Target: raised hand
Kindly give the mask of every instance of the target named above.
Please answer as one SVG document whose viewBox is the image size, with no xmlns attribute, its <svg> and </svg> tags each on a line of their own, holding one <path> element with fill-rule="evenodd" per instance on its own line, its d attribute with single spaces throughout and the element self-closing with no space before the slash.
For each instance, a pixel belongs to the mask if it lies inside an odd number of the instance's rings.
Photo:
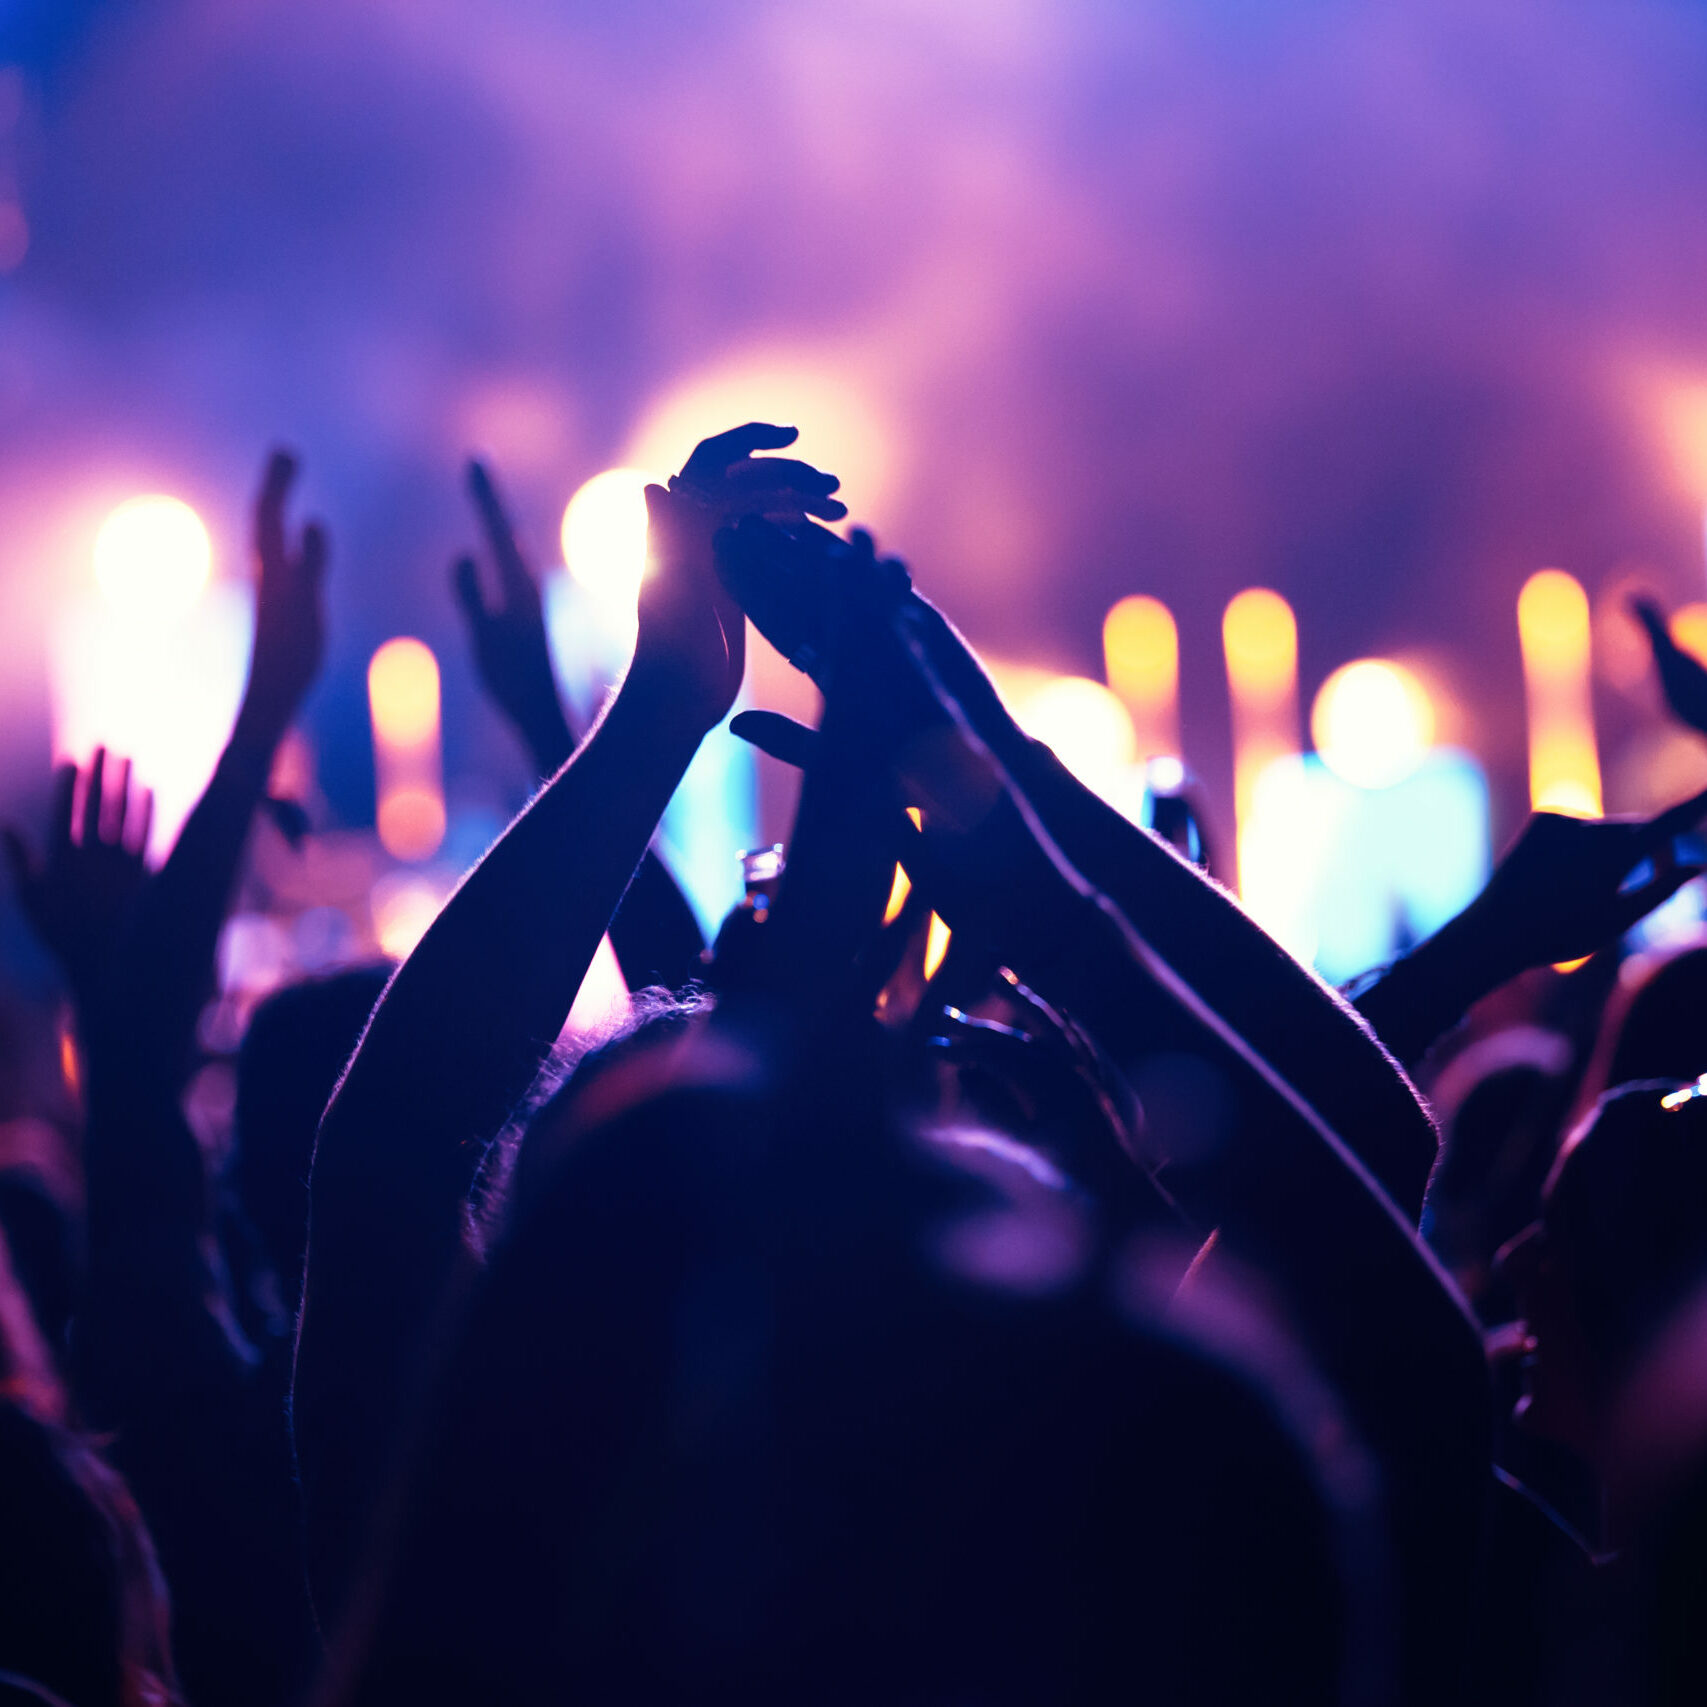
<svg viewBox="0 0 1707 1707">
<path fill-rule="evenodd" d="M 78 769 L 69 763 L 56 771 L 50 827 L 45 856 L 38 860 L 19 831 L 9 826 L 4 831 L 5 854 L 22 908 L 39 937 L 60 964 L 74 996 L 85 1009 L 100 992 L 147 877 L 146 852 L 154 801 L 149 790 L 132 787 L 130 760 L 123 760 L 115 786 L 107 788 L 105 750 L 96 748 L 84 781 L 81 811 L 77 811 Z"/>
<path fill-rule="evenodd" d="M 254 514 L 254 545 L 257 567 L 254 638 L 250 672 L 233 741 L 270 755 L 289 727 L 322 664 L 326 639 L 321 585 L 328 554 L 327 535 L 319 522 L 308 522 L 294 548 L 287 537 L 284 508 L 299 467 L 294 455 L 276 449 L 269 459 Z"/>
<path fill-rule="evenodd" d="M 516 541 L 515 533 L 486 467 L 478 461 L 469 462 L 468 487 L 483 527 L 495 575 L 496 597 L 488 601 L 474 557 L 462 556 L 452 570 L 455 592 L 466 621 L 479 678 L 487 695 L 516 729 L 543 773 L 553 773 L 573 751 L 575 736 L 563 710 L 554 675 L 539 585 Z"/>
<path fill-rule="evenodd" d="M 1658 607 L 1650 601 L 1638 598 L 1630 600 L 1629 609 L 1647 632 L 1666 702 L 1675 717 L 1698 732 L 1707 733 L 1707 670 L 1700 661 L 1676 644 Z"/>
<path fill-rule="evenodd" d="M 753 455 L 792 444 L 798 433 L 792 428 L 753 423 L 702 442 L 668 488 L 649 486 L 646 491 L 650 527 L 649 564 L 639 598 L 639 630 L 631 681 L 663 687 L 704 732 L 728 713 L 740 688 L 745 662 L 745 620 L 741 608 L 717 575 L 713 541 L 719 530 L 741 516 L 839 519 L 846 508 L 830 496 L 838 484 L 836 478 L 796 460 Z"/>
<path fill-rule="evenodd" d="M 1528 968 L 1582 958 L 1609 944 L 1693 878 L 1707 871 L 1707 851 L 1683 839 L 1707 813 L 1706 791 L 1647 820 L 1583 820 L 1548 812 L 1535 813 L 1494 871 L 1485 889 L 1467 911 L 1475 922 L 1485 952 L 1501 958 L 1511 975 Z"/>
</svg>

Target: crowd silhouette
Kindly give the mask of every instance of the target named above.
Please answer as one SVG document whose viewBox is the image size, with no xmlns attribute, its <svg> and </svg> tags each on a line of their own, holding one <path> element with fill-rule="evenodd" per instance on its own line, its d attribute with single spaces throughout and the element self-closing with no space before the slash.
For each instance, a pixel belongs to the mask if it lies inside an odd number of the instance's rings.
<svg viewBox="0 0 1707 1707">
<path fill-rule="evenodd" d="M 650 558 L 627 675 L 586 730 L 560 703 L 536 578 L 483 464 L 468 475 L 488 554 L 452 571 L 476 671 L 541 781 L 401 964 L 352 965 L 269 995 L 240 1041 L 230 1153 L 213 1153 L 186 1112 L 224 927 L 279 750 L 323 661 L 327 530 L 286 520 L 297 463 L 275 453 L 254 508 L 255 626 L 247 689 L 214 776 L 157 870 L 146 860 L 152 803 L 116 754 L 58 772 L 45 837 L 6 833 L 15 896 L 62 974 L 79 1060 L 79 1117 L 0 1174 L 0 1700 L 85 1707 L 744 1702 L 860 1704 L 1663 1703 L 1707 1701 L 1707 941 L 1642 961 L 1621 947 L 1629 928 L 1707 867 L 1705 794 L 1641 822 L 1534 815 L 1462 915 L 1346 995 L 1279 948 L 1191 856 L 1209 840 L 1188 800 L 1154 833 L 1112 810 L 1016 724 L 969 644 L 847 514 L 834 477 L 789 456 L 794 430 L 754 423 L 703 441 L 669 485 L 648 488 Z M 749 624 L 823 694 L 816 730 L 764 709 L 737 713 L 734 733 L 803 774 L 786 863 L 708 944 L 652 837 L 699 744 L 736 706 Z M 565 1021 L 607 933 L 632 994 L 626 1021 L 571 1047 Z M 1672 716 L 1707 736 L 1707 671 L 1640 607 Z M 1468 1012 L 1500 990 L 1502 1021 L 1441 1052 Z M 933 912 L 951 928 L 947 957 L 927 974 L 922 944 Z"/>
</svg>

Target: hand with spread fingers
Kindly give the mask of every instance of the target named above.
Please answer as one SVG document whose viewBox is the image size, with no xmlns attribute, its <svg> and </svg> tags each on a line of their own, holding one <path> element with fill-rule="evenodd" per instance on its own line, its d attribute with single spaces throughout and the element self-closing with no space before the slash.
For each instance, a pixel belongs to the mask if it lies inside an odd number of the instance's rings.
<svg viewBox="0 0 1707 1707">
<path fill-rule="evenodd" d="M 539 583 L 523 554 L 487 467 L 477 459 L 468 465 L 468 487 L 484 531 L 495 579 L 495 595 L 488 598 L 475 557 L 466 554 L 455 563 L 453 577 L 457 600 L 466 621 L 478 674 L 484 691 L 520 735 L 543 775 L 553 773 L 572 753 L 576 737 L 562 707 L 553 668 Z"/>
<path fill-rule="evenodd" d="M 106 785 L 106 753 L 98 747 L 85 774 L 80 812 L 77 803 L 78 767 L 67 763 L 56 771 L 50 827 L 44 858 L 36 858 L 22 834 L 9 826 L 4 833 L 6 855 L 20 903 L 34 930 L 59 963 L 75 998 L 84 1010 L 100 994 L 147 878 L 146 852 L 154 803 L 150 790 L 132 786 L 130 760 L 123 760 L 115 784 Z"/>
<path fill-rule="evenodd" d="M 294 454 L 276 449 L 269 460 L 255 510 L 254 540 L 257 569 L 253 649 L 248 680 L 232 743 L 270 756 L 289 727 L 320 670 L 326 649 L 322 589 L 329 548 L 327 532 L 319 522 L 308 522 L 294 547 L 287 536 L 284 509 L 300 466 Z"/>
<path fill-rule="evenodd" d="M 1699 732 L 1707 734 L 1707 667 L 1674 640 L 1662 613 L 1654 603 L 1645 599 L 1631 599 L 1629 609 L 1646 631 L 1667 705 L 1678 720 Z"/>
</svg>

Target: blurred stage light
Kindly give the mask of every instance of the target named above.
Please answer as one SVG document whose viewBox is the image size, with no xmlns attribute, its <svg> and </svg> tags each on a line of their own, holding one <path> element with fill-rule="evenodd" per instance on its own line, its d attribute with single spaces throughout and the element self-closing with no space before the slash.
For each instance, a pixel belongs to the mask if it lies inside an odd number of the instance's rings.
<svg viewBox="0 0 1707 1707">
<path fill-rule="evenodd" d="M 1278 857 L 1285 838 L 1266 833 L 1253 843 L 1248 832 L 1256 820 L 1258 790 L 1274 767 L 1295 764 L 1300 748 L 1300 723 L 1296 687 L 1297 631 L 1292 609 L 1282 596 L 1267 588 L 1249 588 L 1234 596 L 1224 611 L 1222 629 L 1229 688 L 1234 750 L 1235 820 L 1239 893 L 1266 925 L 1259 896 L 1266 891 L 1251 862 L 1257 859 Z M 1290 783 L 1270 790 L 1290 800 L 1295 792 Z"/>
<path fill-rule="evenodd" d="M 934 911 L 929 918 L 923 964 L 924 977 L 928 981 L 933 978 L 945 959 L 951 940 L 951 929 Z"/>
<path fill-rule="evenodd" d="M 1532 808 L 1597 818 L 1603 811 L 1600 773 L 1593 720 L 1590 681 L 1590 617 L 1588 601 L 1580 583 L 1562 570 L 1545 569 L 1531 576 L 1519 594 L 1517 613 L 1528 706 L 1530 791 Z"/>
<path fill-rule="evenodd" d="M 904 907 L 911 890 L 911 879 L 898 862 L 895 867 L 890 895 L 886 905 L 883 920 L 884 925 L 890 925 L 898 918 Z"/>
<path fill-rule="evenodd" d="M 157 494 L 134 497 L 116 507 L 101 526 L 94 545 L 95 580 L 105 598 L 132 618 L 163 621 L 179 618 L 197 601 L 211 577 L 212 549 L 207 529 L 193 508 L 175 497 Z"/>
<path fill-rule="evenodd" d="M 564 1035 L 571 1043 L 583 1047 L 600 1042 L 625 1021 L 631 1012 L 630 991 L 608 934 L 602 937 L 565 1022 Z"/>
<path fill-rule="evenodd" d="M 443 841 L 446 825 L 440 745 L 440 691 L 438 666 L 431 650 L 416 638 L 397 637 L 377 648 L 368 668 L 368 687 L 374 739 L 376 787 L 376 826 L 381 845 L 395 858 L 413 862 L 431 858 Z"/>
<path fill-rule="evenodd" d="M 252 627 L 252 595 L 246 586 L 212 580 L 212 548 L 207 529 L 190 505 L 162 493 L 133 497 L 109 512 L 93 535 L 91 584 L 71 593 L 55 616 L 49 641 L 54 757 L 84 763 L 97 745 L 132 760 L 136 782 L 155 791 L 151 853 L 163 856 L 208 780 L 231 727 L 246 675 Z"/>
<path fill-rule="evenodd" d="M 1428 694 L 1416 675 L 1399 664 L 1383 659 L 1362 659 L 1343 666 L 1331 674 L 1316 696 L 1311 715 L 1311 732 L 1316 751 L 1331 771 L 1348 783 L 1363 789 L 1383 789 L 1400 782 L 1415 772 L 1432 746 L 1435 732 L 1435 712 Z"/>
<path fill-rule="evenodd" d="M 390 958 L 400 960 L 408 956 L 433 922 L 448 895 L 448 888 L 438 879 L 420 873 L 393 873 L 378 880 L 372 889 L 370 903 L 375 938 L 381 951 Z"/>
<path fill-rule="evenodd" d="M 636 468 L 613 468 L 592 477 L 575 492 L 565 509 L 561 529 L 561 542 L 566 566 L 573 577 L 592 594 L 608 614 L 633 626 L 636 600 L 646 564 L 648 523 L 644 489 L 653 478 Z"/>
<path fill-rule="evenodd" d="M 1124 811 L 1128 805 L 1138 753 L 1132 720 L 1120 698 L 1101 684 L 1084 677 L 1058 675 L 1016 703 L 1014 716 L 1026 733 L 1048 745 L 1071 773 L 1099 796 Z"/>
<path fill-rule="evenodd" d="M 1165 603 L 1143 594 L 1121 598 L 1108 612 L 1103 627 L 1105 670 L 1109 686 L 1127 707 L 1132 719 L 1140 758 L 1177 754 L 1180 746 L 1178 723 L 1178 634 L 1173 617 Z"/>
<path fill-rule="evenodd" d="M 1668 624 L 1670 635 L 1675 643 L 1702 663 L 1707 664 L 1707 603 L 1691 603 L 1680 608 L 1672 614 Z"/>
<path fill-rule="evenodd" d="M 392 745 L 414 746 L 437 740 L 440 716 L 440 688 L 438 667 L 433 652 L 423 643 L 410 637 L 398 637 L 383 644 L 373 655 L 368 672 L 370 703 L 376 737 Z"/>
</svg>

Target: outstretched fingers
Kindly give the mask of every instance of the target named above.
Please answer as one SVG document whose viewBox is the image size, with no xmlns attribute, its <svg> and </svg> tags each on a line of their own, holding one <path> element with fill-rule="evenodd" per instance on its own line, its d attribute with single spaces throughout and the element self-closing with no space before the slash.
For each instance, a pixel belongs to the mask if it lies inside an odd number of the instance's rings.
<svg viewBox="0 0 1707 1707">
<path fill-rule="evenodd" d="M 704 483 L 721 479 L 733 464 L 751 456 L 756 452 L 780 449 L 793 444 L 799 435 L 797 428 L 760 422 L 751 422 L 700 442 L 690 456 L 682 471 L 683 476 L 692 481 Z"/>
<path fill-rule="evenodd" d="M 101 820 L 105 796 L 105 767 L 106 753 L 104 747 L 96 747 L 91 759 L 84 786 L 79 838 L 82 845 L 88 847 L 98 844 L 100 840 Z"/>
<path fill-rule="evenodd" d="M 59 858 L 69 851 L 74 840 L 75 800 L 79 777 L 77 764 L 68 762 L 56 767 L 54 775 L 48 844 L 50 860 Z"/>
<path fill-rule="evenodd" d="M 487 467 L 477 459 L 471 459 L 467 474 L 469 490 L 491 550 L 506 603 L 513 605 L 518 598 L 526 599 L 534 593 L 534 582 L 517 542 L 514 528 Z"/>
<path fill-rule="evenodd" d="M 471 556 L 464 555 L 455 561 L 452 571 L 453 590 L 457 601 L 471 627 L 477 628 L 489 615 L 480 584 L 478 566 Z"/>
<path fill-rule="evenodd" d="M 269 456 L 255 510 L 255 544 L 257 553 L 264 567 L 282 566 L 286 560 L 284 507 L 298 471 L 298 458 L 284 449 L 275 449 Z"/>
</svg>

